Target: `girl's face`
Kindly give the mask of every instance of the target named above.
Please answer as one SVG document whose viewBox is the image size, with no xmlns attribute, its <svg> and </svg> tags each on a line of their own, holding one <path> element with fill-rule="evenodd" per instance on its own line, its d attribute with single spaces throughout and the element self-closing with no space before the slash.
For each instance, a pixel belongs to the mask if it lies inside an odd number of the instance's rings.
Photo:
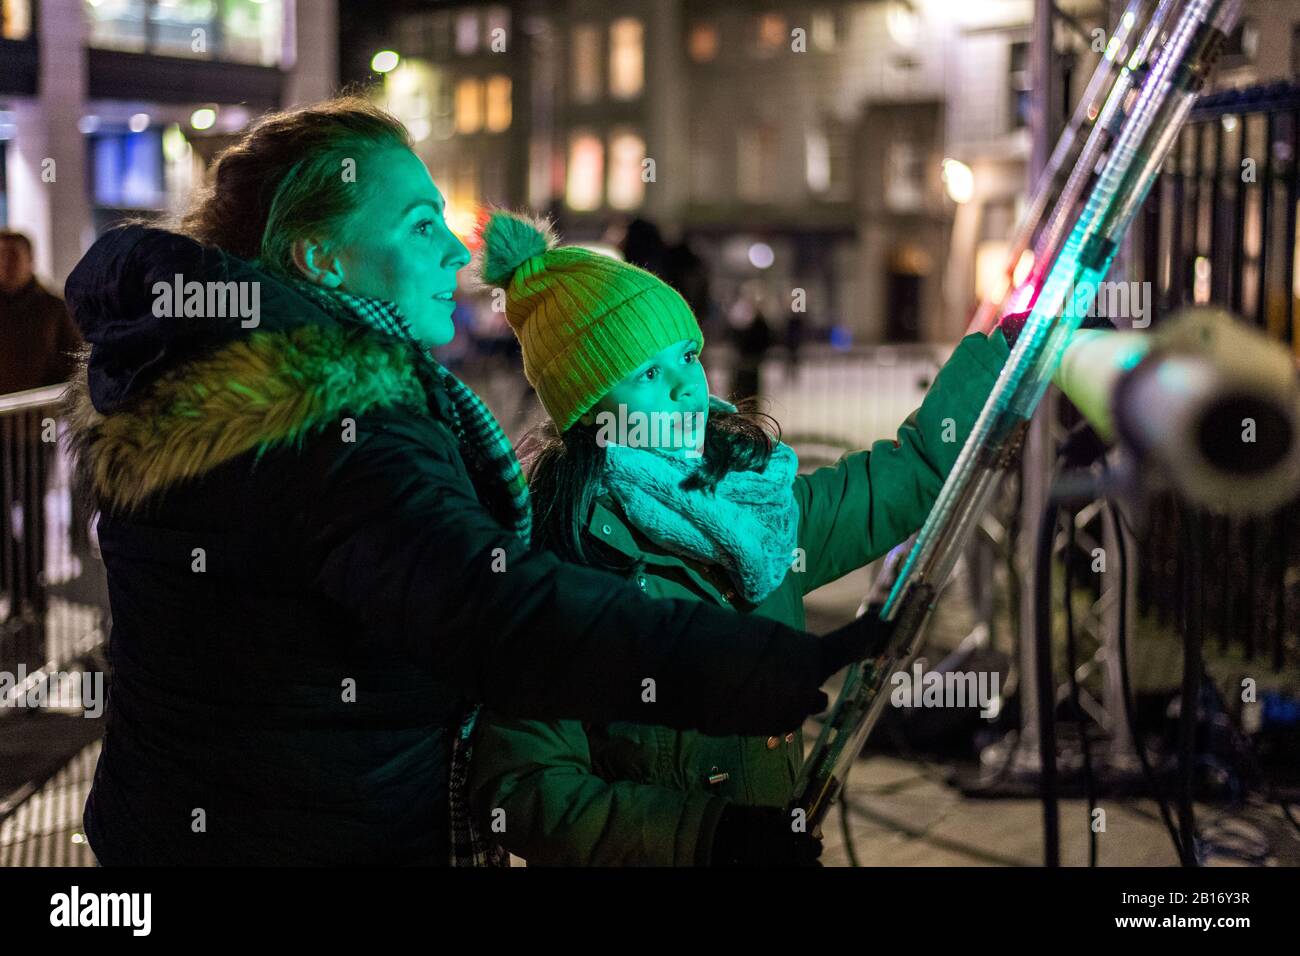
<svg viewBox="0 0 1300 956">
<path fill-rule="evenodd" d="M 394 148 L 377 155 L 368 166 L 384 175 L 383 188 L 367 190 L 367 196 L 349 221 L 350 242 L 338 249 L 341 285 L 345 292 L 395 301 L 420 343 L 432 348 L 450 342 L 455 332 L 452 320 L 457 272 L 471 261 L 469 252 L 444 221 L 444 200 L 423 162 L 410 150 Z"/>
<path fill-rule="evenodd" d="M 633 422 L 636 417 L 643 416 L 648 420 L 653 413 L 674 413 L 684 416 L 700 416 L 691 420 L 698 428 L 695 444 L 702 438 L 709 407 L 709 388 L 706 374 L 699 360 L 699 348 L 694 340 L 683 340 L 659 351 L 621 381 L 580 420 L 587 425 L 593 424 L 601 412 Z M 693 432 L 685 432 L 686 437 L 690 437 Z"/>
</svg>

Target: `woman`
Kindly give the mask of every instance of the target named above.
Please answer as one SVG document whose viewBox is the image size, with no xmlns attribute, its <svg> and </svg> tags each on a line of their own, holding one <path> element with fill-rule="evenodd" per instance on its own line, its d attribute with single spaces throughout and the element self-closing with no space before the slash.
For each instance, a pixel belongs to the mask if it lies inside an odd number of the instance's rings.
<svg viewBox="0 0 1300 956">
<path fill-rule="evenodd" d="M 78 468 L 101 510 L 99 535 L 110 582 L 113 677 L 104 745 L 84 818 L 91 845 L 103 864 L 410 863 L 478 862 L 484 857 L 459 800 L 474 702 L 521 715 L 608 720 L 653 714 L 659 723 L 732 733 L 790 726 L 826 703 L 819 683 L 864 647 L 854 628 L 822 642 L 793 629 L 688 604 L 650 601 L 612 576 L 572 566 L 530 547 L 531 510 L 517 463 L 490 413 L 426 353 L 452 336 L 452 290 L 469 255 L 443 221 L 443 200 L 398 121 L 362 100 L 345 98 L 264 118 L 216 160 L 211 186 L 175 233 L 132 224 L 96 241 L 67 283 L 67 301 L 91 351 L 71 397 Z"/>
<path fill-rule="evenodd" d="M 898 431 L 898 441 L 883 441 L 808 475 L 798 475 L 795 452 L 764 429 L 771 421 L 709 398 L 709 383 L 698 357 L 704 339 L 686 302 L 653 274 L 580 248 L 559 247 L 547 226 L 500 210 L 488 219 L 482 233 L 482 279 L 505 290 L 506 314 L 522 345 L 526 370 L 551 418 L 528 465 L 542 543 L 567 559 L 624 575 L 653 597 L 687 599 L 803 628 L 803 595 L 872 561 L 920 527 L 1009 353 L 1003 336 L 968 335 L 942 369 L 921 407 Z M 470 797 L 482 819 L 505 816 L 498 838 L 531 865 L 735 865 L 812 862 L 818 848 L 791 832 L 786 814 L 804 752 L 797 725 L 753 735 L 673 730 L 652 719 L 614 722 L 546 721 L 489 716 L 479 723 Z"/>
</svg>

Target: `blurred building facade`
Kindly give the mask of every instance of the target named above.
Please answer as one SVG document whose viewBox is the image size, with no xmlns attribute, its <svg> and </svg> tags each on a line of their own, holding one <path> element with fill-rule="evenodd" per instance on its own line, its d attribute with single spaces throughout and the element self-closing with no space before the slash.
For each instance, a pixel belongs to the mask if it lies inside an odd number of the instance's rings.
<svg viewBox="0 0 1300 956">
<path fill-rule="evenodd" d="M 383 98 L 404 120 L 447 199 L 451 224 L 467 236 L 486 202 L 525 206 L 553 214 L 572 241 L 616 242 L 632 218 L 653 221 L 668 243 L 686 242 L 703 260 L 718 315 L 742 298 L 757 303 L 778 323 L 801 309 L 811 330 L 836 328 L 853 341 L 945 341 L 957 336 L 1003 251 L 1022 204 L 1029 161 L 1031 0 L 786 0 L 519 0 L 459 2 L 313 0 L 0 0 L 0 223 L 34 236 L 39 274 L 58 284 L 99 230 L 126 215 L 161 215 L 181 208 L 215 152 L 261 111 L 322 98 L 338 87 L 339 57 L 356 65 L 344 77 L 374 80 L 373 54 L 388 47 L 398 54 L 382 73 Z M 1288 79 L 1300 73 L 1300 4 L 1293 0 L 1250 0 L 1215 80 L 1220 86 Z M 1057 33 L 1061 115 L 1091 73 L 1099 53 L 1095 32 L 1119 14 L 1096 0 L 1064 2 Z"/>
<path fill-rule="evenodd" d="M 403 64 L 384 80 L 389 103 L 411 124 L 436 180 L 445 188 L 457 227 L 467 230 L 485 202 L 527 206 L 553 214 L 572 241 L 610 240 L 634 216 L 655 222 L 669 243 L 684 239 L 707 262 L 712 298 L 721 311 L 743 296 L 778 318 L 803 308 L 811 328 L 836 327 L 855 341 L 950 340 L 960 334 L 983 289 L 983 278 L 998 269 L 1023 202 L 1030 155 L 1030 0 L 788 0 L 779 4 L 738 0 L 522 0 L 510 3 L 399 3 L 384 28 Z M 1248 0 L 1245 22 L 1233 39 L 1216 82 L 1236 86 L 1294 75 L 1300 55 L 1300 4 L 1287 0 Z M 1104 31 L 1123 5 L 1078 0 L 1062 4 L 1056 39 L 1060 116 L 1086 83 L 1104 46 Z"/>
<path fill-rule="evenodd" d="M 337 86 L 338 28 L 333 0 L 0 0 L 0 224 L 26 232 L 34 240 L 37 273 L 58 288 L 96 234 L 123 216 L 164 216 L 182 208 L 213 155 L 255 116 L 269 109 L 327 97 Z"/>
<path fill-rule="evenodd" d="M 385 80 L 387 101 L 412 127 L 436 180 L 445 187 L 458 226 L 467 227 L 483 203 L 523 204 L 555 216 L 567 237 L 578 242 L 617 238 L 620 224 L 636 216 L 654 222 L 669 243 L 684 240 L 708 265 L 711 298 L 721 312 L 741 298 L 760 305 L 769 318 L 805 311 L 810 328 L 836 327 L 856 341 L 946 340 L 958 335 L 976 301 L 977 250 L 990 261 L 1014 224 L 1028 163 L 1028 45 L 1033 8 L 1030 0 L 993 0 L 961 6 L 945 0 L 756 3 L 739 0 L 564 0 L 522 3 L 408 3 L 393 17 L 389 35 L 404 60 Z M 510 90 L 512 120 L 494 128 L 487 123 L 494 90 Z M 957 159 L 966 185 L 945 184 L 945 159 Z M 1102 23 L 1098 3 L 1080 9 Z"/>
</svg>

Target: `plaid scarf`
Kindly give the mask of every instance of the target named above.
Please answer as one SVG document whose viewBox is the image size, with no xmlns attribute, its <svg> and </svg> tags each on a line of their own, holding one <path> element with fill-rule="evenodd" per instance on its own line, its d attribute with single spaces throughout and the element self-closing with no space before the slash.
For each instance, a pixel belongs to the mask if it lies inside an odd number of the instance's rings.
<svg viewBox="0 0 1300 956">
<path fill-rule="evenodd" d="M 416 370 L 435 414 L 448 420 L 478 495 L 495 519 L 528 545 L 531 539 L 532 515 L 527 483 L 510 442 L 491 412 L 474 392 L 434 358 L 417 340 L 395 303 L 338 292 L 328 292 L 302 281 L 294 285 L 336 320 L 351 321 L 407 344 L 416 359 Z M 509 856 L 502 848 L 483 839 L 474 822 L 467 798 L 469 768 L 472 757 L 473 729 L 481 707 L 475 703 L 463 713 L 452 741 L 449 781 L 451 851 L 450 866 L 509 866 Z"/>
</svg>

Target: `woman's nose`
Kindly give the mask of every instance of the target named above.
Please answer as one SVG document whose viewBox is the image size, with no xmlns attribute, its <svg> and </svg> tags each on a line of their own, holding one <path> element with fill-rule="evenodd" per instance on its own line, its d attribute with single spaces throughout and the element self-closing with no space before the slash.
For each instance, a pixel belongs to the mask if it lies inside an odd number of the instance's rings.
<svg viewBox="0 0 1300 956">
<path fill-rule="evenodd" d="M 445 227 L 449 241 L 444 257 L 444 263 L 446 267 L 458 270 L 468 265 L 472 260 L 471 254 L 463 242 L 449 228 Z"/>
</svg>

